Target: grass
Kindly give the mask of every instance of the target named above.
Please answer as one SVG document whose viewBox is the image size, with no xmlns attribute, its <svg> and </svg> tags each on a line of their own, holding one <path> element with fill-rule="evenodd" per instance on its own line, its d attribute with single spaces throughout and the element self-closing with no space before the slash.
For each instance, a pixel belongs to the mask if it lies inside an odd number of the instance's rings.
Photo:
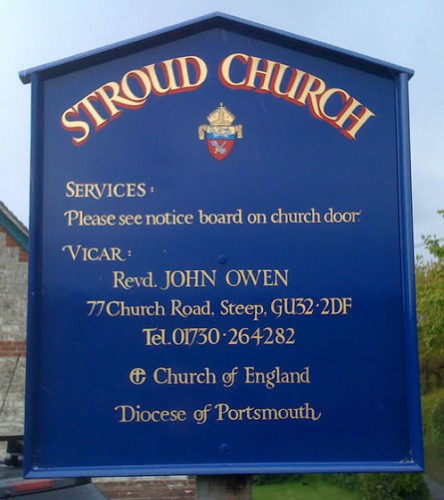
<svg viewBox="0 0 444 500">
<path fill-rule="evenodd" d="M 444 446 L 437 444 L 430 444 L 426 443 L 425 448 L 425 467 L 427 475 L 431 478 L 438 482 L 442 485 L 444 485 Z"/>
<path fill-rule="evenodd" d="M 337 486 L 328 483 L 319 475 L 304 475 L 300 481 L 295 481 L 283 483 L 257 485 L 253 485 L 253 500 L 359 500 L 357 494 L 345 490 Z"/>
</svg>

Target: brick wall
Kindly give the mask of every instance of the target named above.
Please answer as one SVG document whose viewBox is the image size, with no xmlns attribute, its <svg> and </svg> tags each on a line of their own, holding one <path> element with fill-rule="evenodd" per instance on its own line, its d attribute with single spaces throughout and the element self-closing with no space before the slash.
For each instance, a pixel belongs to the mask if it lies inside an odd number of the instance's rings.
<svg viewBox="0 0 444 500">
<path fill-rule="evenodd" d="M 0 226 L 0 435 L 23 435 L 24 407 L 25 353 L 26 317 L 27 301 L 27 277 L 28 273 L 27 264 L 28 258 L 27 254 L 4 229 Z"/>
<path fill-rule="evenodd" d="M 194 476 L 154 476 L 152 477 L 128 478 L 98 478 L 93 481 L 108 497 L 111 500 L 195 500 L 196 485 Z"/>
</svg>

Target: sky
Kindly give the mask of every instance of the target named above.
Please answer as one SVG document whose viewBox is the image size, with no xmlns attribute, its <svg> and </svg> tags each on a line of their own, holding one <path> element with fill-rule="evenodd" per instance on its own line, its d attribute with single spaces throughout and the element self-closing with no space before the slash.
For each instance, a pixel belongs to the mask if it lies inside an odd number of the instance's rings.
<svg viewBox="0 0 444 500">
<path fill-rule="evenodd" d="M 69 57 L 141 35 L 217 11 L 332 45 L 414 70 L 415 74 L 409 84 L 414 237 L 416 254 L 423 252 L 422 235 L 434 235 L 444 239 L 444 219 L 436 213 L 438 209 L 444 209 L 444 93 L 441 88 L 444 77 L 444 0 L 302 0 L 161 0 L 77 0 L 73 2 L 54 0 L 0 0 L 0 48 L 2 101 L 0 105 L 0 199 L 24 224 L 28 226 L 29 209 L 31 86 L 22 84 L 18 76 L 20 71 Z"/>
</svg>

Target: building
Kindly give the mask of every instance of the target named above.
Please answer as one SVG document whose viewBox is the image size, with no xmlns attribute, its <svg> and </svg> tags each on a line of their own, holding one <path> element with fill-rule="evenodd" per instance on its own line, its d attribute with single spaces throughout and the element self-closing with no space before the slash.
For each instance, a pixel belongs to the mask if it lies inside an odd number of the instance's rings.
<svg viewBox="0 0 444 500">
<path fill-rule="evenodd" d="M 23 435 L 24 429 L 24 396 L 25 374 L 25 349 L 28 259 L 28 230 L 7 208 L 4 204 L 0 201 L 0 438 L 17 435 Z"/>
</svg>

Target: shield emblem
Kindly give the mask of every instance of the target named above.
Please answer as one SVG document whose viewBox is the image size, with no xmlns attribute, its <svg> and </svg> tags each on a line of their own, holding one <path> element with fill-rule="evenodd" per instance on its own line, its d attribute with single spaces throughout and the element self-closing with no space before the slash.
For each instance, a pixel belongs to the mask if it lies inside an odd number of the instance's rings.
<svg viewBox="0 0 444 500">
<path fill-rule="evenodd" d="M 231 152 L 233 148 L 235 142 L 234 138 L 212 138 L 207 136 L 207 146 L 210 153 L 215 159 L 220 161 L 225 159 Z"/>
<path fill-rule="evenodd" d="M 243 138 L 242 125 L 233 125 L 233 121 L 235 120 L 235 116 L 229 111 L 222 104 L 207 117 L 209 125 L 201 125 L 199 128 L 199 139 L 202 140 L 206 139 L 208 151 L 215 159 L 220 161 L 225 159 L 231 152 L 234 146 L 235 140 Z"/>
</svg>

